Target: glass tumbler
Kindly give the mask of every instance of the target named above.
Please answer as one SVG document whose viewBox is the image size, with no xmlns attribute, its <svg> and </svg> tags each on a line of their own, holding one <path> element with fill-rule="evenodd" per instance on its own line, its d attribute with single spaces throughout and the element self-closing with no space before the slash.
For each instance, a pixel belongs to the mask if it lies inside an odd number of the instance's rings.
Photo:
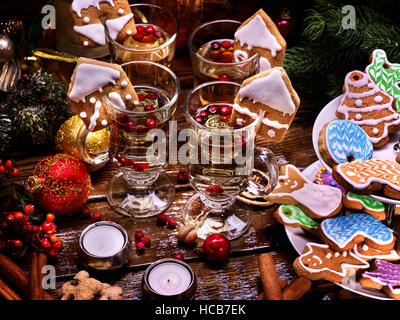
<svg viewBox="0 0 400 320">
<path fill-rule="evenodd" d="M 175 113 L 177 101 L 180 90 L 180 83 L 175 74 L 168 67 L 149 61 L 136 61 L 121 65 L 134 87 L 139 99 L 139 105 L 132 110 L 121 109 L 110 101 L 105 94 L 103 101 L 106 109 L 112 120 L 110 127 L 110 147 L 108 152 L 119 171 L 109 182 L 107 188 L 107 198 L 111 206 L 121 214 L 140 218 L 153 216 L 167 209 L 171 204 L 174 198 L 175 188 L 169 177 L 162 170 L 167 164 L 167 148 L 169 121 Z M 88 132 L 84 126 L 78 134 L 80 152 L 85 161 L 95 164 L 104 160 L 107 155 L 103 154 L 94 155 L 89 153 L 85 146 L 85 142 Z"/>
<path fill-rule="evenodd" d="M 170 67 L 172 60 L 174 56 L 178 31 L 178 24 L 174 15 L 169 10 L 153 4 L 138 3 L 130 6 L 133 13 L 137 31 L 135 35 L 130 36 L 122 43 L 115 41 L 110 35 L 106 26 L 106 37 L 108 44 L 112 62 L 120 64 L 126 63 L 132 61 L 152 61 Z"/>
<path fill-rule="evenodd" d="M 188 96 L 185 102 L 185 117 L 192 132 L 189 143 L 190 147 L 189 179 L 191 184 L 197 192 L 187 203 L 182 212 L 184 222 L 195 225 L 199 237 L 204 239 L 207 235 L 215 233 L 222 233 L 230 239 L 234 239 L 243 235 L 250 226 L 252 214 L 252 208 L 236 200 L 236 196 L 248 188 L 259 197 L 265 196 L 275 188 L 279 174 L 279 169 L 274 155 L 268 148 L 255 148 L 255 140 L 257 132 L 263 118 L 263 112 L 259 114 L 258 118 L 248 125 L 243 127 L 233 127 L 220 119 L 226 118 L 227 110 L 232 110 L 233 101 L 241 85 L 233 82 L 215 81 L 205 83 L 195 88 Z M 210 113 L 205 119 L 206 112 Z"/>
<path fill-rule="evenodd" d="M 216 20 L 202 25 L 193 31 L 189 38 L 188 43 L 194 76 L 194 85 L 195 87 L 202 83 L 215 80 L 230 81 L 241 83 L 246 79 L 259 72 L 259 55 L 257 54 L 246 58 L 235 56 L 233 48 L 234 34 L 242 22 L 231 20 Z"/>
</svg>

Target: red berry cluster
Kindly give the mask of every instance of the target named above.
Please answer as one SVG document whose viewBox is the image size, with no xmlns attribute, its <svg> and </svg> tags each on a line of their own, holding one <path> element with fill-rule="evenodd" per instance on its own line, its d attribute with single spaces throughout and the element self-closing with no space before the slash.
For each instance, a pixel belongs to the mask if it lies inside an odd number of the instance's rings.
<svg viewBox="0 0 400 320">
<path fill-rule="evenodd" d="M 14 167 L 12 162 L 11 160 L 7 160 L 3 165 L 3 162 L 1 158 L 0 160 L 0 178 L 3 177 L 15 177 L 17 176 L 19 172 L 17 168 Z"/>
<path fill-rule="evenodd" d="M 165 213 L 161 213 L 157 215 L 157 225 L 162 226 L 168 225 L 166 226 L 171 229 L 175 229 L 177 224 L 176 219 L 172 217 L 168 217 Z"/>
<path fill-rule="evenodd" d="M 143 231 L 139 230 L 135 232 L 135 235 L 136 249 L 138 253 L 143 253 L 146 247 L 150 247 L 151 240 L 150 238 L 145 236 Z"/>
<path fill-rule="evenodd" d="M 45 221 L 39 226 L 32 223 L 29 216 L 34 213 L 34 205 L 30 204 L 25 206 L 24 212 L 3 212 L 0 216 L 1 229 L 0 230 L 0 250 L 10 250 L 18 254 L 22 253 L 28 245 L 30 245 L 39 251 L 43 251 L 47 253 L 49 257 L 55 258 L 63 247 L 62 241 L 55 235 L 57 228 L 56 224 L 54 223 L 55 217 L 52 213 L 47 214 Z"/>
<path fill-rule="evenodd" d="M 229 40 L 224 40 L 222 41 L 213 41 L 211 44 L 211 49 L 209 54 L 209 58 L 215 62 L 222 63 L 232 63 L 233 61 L 233 52 L 234 54 L 233 45 L 233 41 Z"/>
<path fill-rule="evenodd" d="M 162 32 L 158 30 L 155 26 L 151 25 L 146 25 L 148 26 L 138 26 L 136 27 L 137 33 L 132 37 L 137 41 L 138 41 L 142 43 L 153 43 L 159 39 L 162 38 Z"/>
<path fill-rule="evenodd" d="M 228 105 L 209 105 L 208 107 L 199 111 L 196 116 L 195 119 L 197 122 L 202 124 L 206 122 L 209 117 L 217 114 L 221 116 L 219 120 L 220 121 L 225 123 L 229 121 L 232 111 L 232 108 Z"/>
</svg>

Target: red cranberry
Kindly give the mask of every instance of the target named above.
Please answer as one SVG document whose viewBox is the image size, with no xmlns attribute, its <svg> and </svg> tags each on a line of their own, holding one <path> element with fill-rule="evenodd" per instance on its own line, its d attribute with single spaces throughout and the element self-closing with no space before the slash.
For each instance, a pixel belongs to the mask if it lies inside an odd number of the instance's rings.
<svg viewBox="0 0 400 320">
<path fill-rule="evenodd" d="M 138 94 L 138 100 L 141 101 L 145 100 L 145 96 L 140 94 L 139 96 Z"/>
<path fill-rule="evenodd" d="M 224 73 L 223 73 L 219 75 L 219 80 L 222 81 L 230 81 L 230 78 L 228 74 Z"/>
<path fill-rule="evenodd" d="M 183 261 L 184 259 L 184 255 L 181 253 L 177 253 L 173 255 L 173 258 L 178 260 Z"/>
<path fill-rule="evenodd" d="M 228 258 L 231 251 L 231 247 L 230 242 L 224 235 L 220 234 L 213 234 L 208 236 L 205 240 L 203 244 L 203 251 L 207 259 L 214 261 L 223 261 Z"/>
<path fill-rule="evenodd" d="M 30 231 L 30 232 L 34 234 L 39 232 L 39 226 L 35 225 L 32 225 Z"/>
<path fill-rule="evenodd" d="M 204 118 L 208 117 L 208 113 L 204 110 L 201 110 L 198 115 L 199 116 L 203 118 Z"/>
<path fill-rule="evenodd" d="M 125 130 L 129 132 L 135 132 L 136 130 L 137 123 L 134 121 L 128 121 L 125 127 Z"/>
<path fill-rule="evenodd" d="M 100 221 L 102 218 L 101 214 L 98 212 L 97 212 L 93 214 L 91 218 L 92 221 L 95 222 Z"/>
<path fill-rule="evenodd" d="M 177 179 L 177 182 L 180 184 L 184 184 L 188 182 L 189 178 L 188 172 L 186 171 L 179 171 Z"/>
<path fill-rule="evenodd" d="M 34 213 L 35 207 L 33 204 L 29 204 L 27 205 L 26 205 L 24 209 L 25 213 L 25 214 L 30 215 Z"/>
<path fill-rule="evenodd" d="M 137 26 L 136 28 L 137 32 L 143 32 L 144 31 L 144 27 L 142 26 Z"/>
<path fill-rule="evenodd" d="M 231 108 L 227 105 L 224 105 L 220 106 L 219 110 L 219 114 L 226 116 L 231 114 Z"/>
<path fill-rule="evenodd" d="M 46 238 L 42 240 L 41 243 L 42 247 L 46 248 L 50 248 L 51 246 L 51 244 Z"/>
<path fill-rule="evenodd" d="M 11 160 L 7 160 L 5 164 L 5 167 L 8 168 L 12 168 L 12 164 Z"/>
<path fill-rule="evenodd" d="M 135 241 L 138 242 L 139 242 L 142 237 L 144 237 L 144 235 L 143 231 L 139 230 L 135 232 Z"/>
<path fill-rule="evenodd" d="M 14 218 L 17 220 L 22 220 L 24 218 L 24 214 L 21 212 L 17 212 L 14 214 Z"/>
<path fill-rule="evenodd" d="M 232 44 L 230 41 L 224 40 L 226 41 L 223 41 L 221 42 L 221 46 L 226 49 L 230 48 Z"/>
<path fill-rule="evenodd" d="M 132 37 L 137 41 L 138 41 L 142 40 L 145 34 L 143 33 L 145 32 L 138 32 Z"/>
<path fill-rule="evenodd" d="M 46 216 L 46 221 L 50 222 L 54 222 L 55 218 L 55 215 L 51 213 L 48 213 Z"/>
<path fill-rule="evenodd" d="M 61 249 L 63 245 L 62 243 L 63 242 L 59 240 L 54 243 L 53 244 L 53 248 L 57 249 Z"/>
<path fill-rule="evenodd" d="M 19 171 L 17 168 L 13 168 L 12 170 L 11 168 L 10 174 L 12 177 L 16 177 L 18 175 Z"/>
<path fill-rule="evenodd" d="M 160 31 L 156 31 L 155 30 L 154 35 L 156 38 L 161 38 L 162 37 L 162 33 Z"/>
<path fill-rule="evenodd" d="M 150 105 L 146 105 L 144 108 L 144 111 L 149 112 L 149 111 L 153 111 L 154 109 L 154 107 Z"/>
<path fill-rule="evenodd" d="M 145 27 L 145 32 L 148 34 L 150 34 L 154 32 L 154 30 L 153 26 L 149 26 Z"/>
<path fill-rule="evenodd" d="M 168 218 L 166 214 L 164 213 L 159 213 L 157 216 L 157 224 L 161 226 L 165 225 L 167 222 Z"/>
<path fill-rule="evenodd" d="M 170 217 L 167 222 L 168 226 L 168 228 L 174 229 L 175 227 L 176 229 L 176 222 L 175 218 L 171 217 Z"/>
<path fill-rule="evenodd" d="M 4 174 L 6 171 L 6 169 L 4 165 L 0 165 L 0 174 Z"/>
<path fill-rule="evenodd" d="M 221 44 L 219 42 L 215 41 L 211 43 L 211 48 L 214 50 L 219 50 L 221 46 Z"/>
<path fill-rule="evenodd" d="M 14 246 L 15 248 L 19 248 L 22 247 L 22 242 L 19 240 L 14 240 Z"/>
<path fill-rule="evenodd" d="M 145 244 L 142 242 L 137 242 L 136 244 L 136 248 L 139 253 L 140 253 L 144 252 L 145 248 Z"/>
<path fill-rule="evenodd" d="M 145 122 L 145 126 L 150 129 L 154 129 L 159 127 L 158 126 L 156 120 L 153 118 L 147 118 Z"/>
<path fill-rule="evenodd" d="M 229 121 L 229 119 L 225 117 L 221 117 L 220 120 L 220 121 L 225 123 Z"/>
<path fill-rule="evenodd" d="M 211 114 L 216 114 L 218 110 L 218 107 L 214 105 L 210 105 L 208 108 L 208 113 Z"/>
<path fill-rule="evenodd" d="M 203 122 L 203 118 L 199 116 L 196 116 L 195 119 L 196 122 L 201 123 Z"/>
<path fill-rule="evenodd" d="M 142 242 L 146 247 L 150 247 L 150 245 L 151 239 L 148 237 L 143 236 L 140 240 L 140 242 Z"/>
</svg>

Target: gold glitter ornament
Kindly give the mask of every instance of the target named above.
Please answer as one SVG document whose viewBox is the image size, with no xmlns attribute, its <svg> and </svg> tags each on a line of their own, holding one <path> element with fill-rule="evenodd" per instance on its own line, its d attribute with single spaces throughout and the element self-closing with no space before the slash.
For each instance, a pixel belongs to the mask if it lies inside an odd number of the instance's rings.
<svg viewBox="0 0 400 320">
<path fill-rule="evenodd" d="M 75 115 L 68 119 L 60 126 L 55 139 L 55 143 L 57 152 L 71 155 L 82 160 L 82 158 L 78 150 L 77 137 L 79 130 L 84 123 L 78 115 Z M 95 154 L 108 149 L 110 144 L 110 134 L 109 129 L 105 128 L 101 130 L 89 133 L 86 142 L 86 147 L 89 153 Z M 108 161 L 105 161 L 96 165 L 85 163 L 89 172 L 97 171 L 106 165 Z"/>
</svg>

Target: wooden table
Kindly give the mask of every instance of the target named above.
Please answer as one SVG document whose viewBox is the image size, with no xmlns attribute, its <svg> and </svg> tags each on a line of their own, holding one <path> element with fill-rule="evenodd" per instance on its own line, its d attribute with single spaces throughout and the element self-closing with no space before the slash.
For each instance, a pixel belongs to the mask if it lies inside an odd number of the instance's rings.
<svg viewBox="0 0 400 320">
<path fill-rule="evenodd" d="M 297 254 L 287 239 L 283 226 L 275 221 L 272 214 L 277 205 L 266 208 L 255 208 L 251 227 L 243 236 L 232 242 L 232 254 L 227 264 L 217 266 L 210 263 L 194 252 L 193 248 L 178 243 L 175 230 L 156 226 L 156 217 L 145 219 L 129 219 L 114 212 L 108 204 L 105 194 L 108 181 L 117 172 L 113 164 L 108 164 L 104 169 L 92 174 L 93 187 L 87 204 L 89 209 L 111 218 L 125 228 L 132 240 L 136 230 L 143 230 L 147 236 L 151 238 L 151 248 L 146 249 L 145 253 L 138 255 L 134 249 L 126 267 L 116 272 L 95 276 L 100 280 L 121 286 L 124 290 L 123 299 L 144 299 L 140 287 L 142 276 L 147 266 L 158 259 L 170 257 L 177 252 L 182 252 L 198 277 L 198 287 L 195 298 L 199 300 L 218 299 L 255 299 L 262 290 L 256 255 L 267 252 L 272 253 L 278 275 L 289 281 L 295 276 L 292 264 Z M 268 142 L 262 139 L 257 140 L 258 145 L 270 148 L 276 155 L 280 165 L 291 163 L 302 169 L 317 160 L 312 145 L 312 128 L 316 113 L 310 104 L 303 101 L 296 117 L 283 141 L 278 144 Z M 76 251 L 76 242 L 82 230 L 91 223 L 88 219 L 84 220 L 76 216 L 63 219 L 57 218 L 56 222 L 59 226 L 58 234 L 65 247 L 54 264 L 57 276 L 57 289 L 51 292 L 57 296 L 63 283 L 71 279 L 82 267 L 79 263 Z M 183 102 L 186 95 L 193 87 L 192 73 L 189 55 L 185 48 L 177 52 L 172 68 L 178 75 L 183 88 L 175 118 L 178 122 L 178 129 L 184 128 Z M 332 299 L 356 299 L 361 297 L 325 281 L 313 282 L 312 290 L 302 299 L 307 300 L 321 300 L 326 294 Z M 20 153 L 11 155 L 20 171 L 20 178 L 25 179 L 31 174 L 36 165 L 46 154 Z M 176 196 L 173 205 L 167 210 L 167 214 L 176 218 L 179 224 L 181 220 L 181 208 L 195 192 L 189 185 L 176 185 Z M 171 165 L 166 168 L 167 173 L 175 183 L 178 171 L 188 169 L 181 165 Z M 29 271 L 27 258 L 17 262 L 26 270 Z M 47 154 L 54 153 L 54 149 L 49 149 Z"/>
</svg>

